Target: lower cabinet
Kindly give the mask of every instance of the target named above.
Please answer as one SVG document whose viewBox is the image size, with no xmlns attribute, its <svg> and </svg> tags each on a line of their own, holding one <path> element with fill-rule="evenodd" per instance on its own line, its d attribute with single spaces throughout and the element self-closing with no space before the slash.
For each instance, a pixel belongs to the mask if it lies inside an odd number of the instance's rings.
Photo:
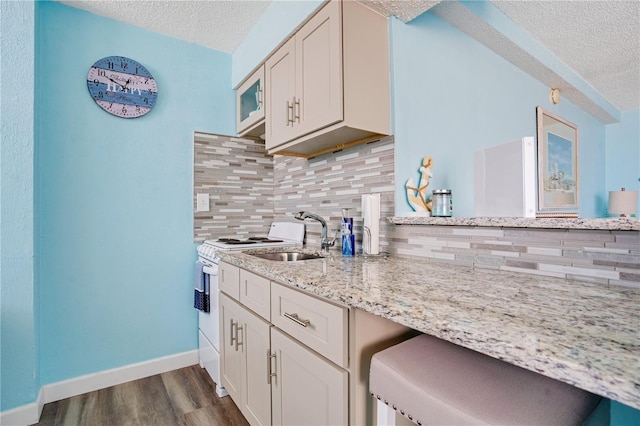
<svg viewBox="0 0 640 426">
<path fill-rule="evenodd" d="M 277 329 L 271 328 L 271 351 L 274 356 L 274 376 L 271 380 L 273 425 L 348 425 L 348 372 L 323 359 Z"/>
<path fill-rule="evenodd" d="M 268 373 L 268 367 L 270 344 L 270 325 L 261 318 L 252 313 L 224 294 L 220 296 L 221 332 L 222 339 L 221 350 L 221 382 L 227 388 L 230 395 L 249 423 L 253 425 L 271 425 L 271 394 Z"/>
<path fill-rule="evenodd" d="M 375 424 L 375 407 L 368 391 L 368 373 L 371 356 L 376 352 L 415 335 L 406 327 L 357 309 L 349 308 L 279 283 L 268 280 L 249 271 L 221 262 L 221 269 L 226 271 L 225 281 L 228 285 L 220 287 L 221 382 L 245 417 L 251 425 L 348 425 Z"/>
</svg>

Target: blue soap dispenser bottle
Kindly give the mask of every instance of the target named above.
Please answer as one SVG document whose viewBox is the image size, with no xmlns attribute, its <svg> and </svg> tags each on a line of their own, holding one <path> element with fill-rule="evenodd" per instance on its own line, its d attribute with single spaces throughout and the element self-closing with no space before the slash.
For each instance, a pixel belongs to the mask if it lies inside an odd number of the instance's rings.
<svg viewBox="0 0 640 426">
<path fill-rule="evenodd" d="M 342 220 L 341 224 L 342 232 L 342 256 L 355 256 L 355 236 L 353 232 L 353 218 L 350 213 L 350 208 L 342 208 Z"/>
</svg>

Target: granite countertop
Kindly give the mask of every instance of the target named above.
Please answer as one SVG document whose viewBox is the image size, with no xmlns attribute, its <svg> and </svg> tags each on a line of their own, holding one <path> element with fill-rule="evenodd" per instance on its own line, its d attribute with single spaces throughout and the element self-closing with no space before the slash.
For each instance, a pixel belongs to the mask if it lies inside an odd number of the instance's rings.
<svg viewBox="0 0 640 426">
<path fill-rule="evenodd" d="M 559 380 L 640 409 L 640 289 L 607 286 L 533 275 L 466 267 L 449 264 L 381 256 L 342 257 L 337 253 L 326 258 L 296 262 L 275 262 L 252 256 L 246 252 L 220 252 L 221 259 L 276 281 L 296 287 L 338 303 L 363 310 L 409 327 Z"/>
<path fill-rule="evenodd" d="M 386 222 L 398 225 L 423 225 L 456 226 L 495 227 L 518 228 L 560 229 L 593 230 L 628 231 L 636 231 L 640 230 L 640 220 L 636 218 L 625 217 L 613 218 L 577 218 L 573 219 L 565 218 L 511 218 L 489 217 L 439 217 L 421 216 L 418 215 L 414 216 L 388 217 Z"/>
</svg>

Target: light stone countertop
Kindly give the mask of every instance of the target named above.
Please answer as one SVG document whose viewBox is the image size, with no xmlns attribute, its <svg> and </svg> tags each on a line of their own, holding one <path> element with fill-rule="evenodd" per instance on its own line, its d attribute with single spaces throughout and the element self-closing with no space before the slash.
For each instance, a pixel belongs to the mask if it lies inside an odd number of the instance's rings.
<svg viewBox="0 0 640 426">
<path fill-rule="evenodd" d="M 492 227 L 521 228 L 596 230 L 625 231 L 636 231 L 640 230 L 640 220 L 637 218 L 621 217 L 617 218 L 577 218 L 573 219 L 563 218 L 511 218 L 489 217 L 441 217 L 419 216 L 386 217 L 386 222 L 398 225 L 424 225 L 457 226 Z"/>
<path fill-rule="evenodd" d="M 542 276 L 459 266 L 449 264 L 381 256 L 342 257 L 337 252 L 327 258 L 292 262 L 270 261 L 246 254 L 254 251 L 279 251 L 273 249 L 239 252 L 218 252 L 222 260 L 281 283 L 287 284 L 344 305 L 366 311 L 409 327 L 559 380 L 640 409 L 640 290 L 616 286 L 611 287 Z"/>
</svg>

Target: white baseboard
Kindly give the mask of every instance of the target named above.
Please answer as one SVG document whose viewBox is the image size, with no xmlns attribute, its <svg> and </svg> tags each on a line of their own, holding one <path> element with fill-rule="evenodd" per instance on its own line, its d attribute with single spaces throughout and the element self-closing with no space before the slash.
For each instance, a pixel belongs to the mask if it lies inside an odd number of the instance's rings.
<svg viewBox="0 0 640 426">
<path fill-rule="evenodd" d="M 44 405 L 44 393 L 42 387 L 41 387 L 35 402 L 27 404 L 8 410 L 0 412 L 0 425 L 5 426 L 22 426 L 34 424 L 38 422 Z"/>
<path fill-rule="evenodd" d="M 177 354 L 90 374 L 42 386 L 36 402 L 28 404 L 9 410 L 4 411 L 0 413 L 0 426 L 20 426 L 33 424 L 38 422 L 44 404 L 131 381 L 194 365 L 199 363 L 198 349 Z"/>
</svg>

